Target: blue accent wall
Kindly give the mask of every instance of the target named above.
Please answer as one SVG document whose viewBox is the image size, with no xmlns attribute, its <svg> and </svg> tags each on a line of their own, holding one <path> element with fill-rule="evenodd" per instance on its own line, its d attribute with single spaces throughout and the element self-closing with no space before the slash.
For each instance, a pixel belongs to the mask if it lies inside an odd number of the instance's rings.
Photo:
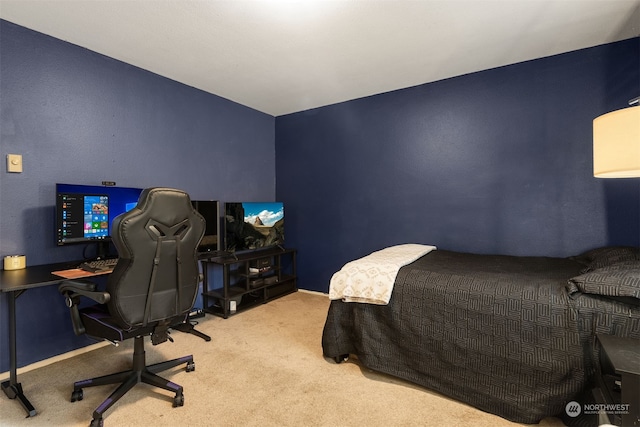
<svg viewBox="0 0 640 427">
<path fill-rule="evenodd" d="M 54 241 L 55 182 L 100 185 L 103 180 L 115 181 L 119 186 L 136 187 L 169 186 L 184 189 L 193 199 L 216 200 L 273 200 L 275 196 L 275 118 L 271 116 L 76 46 L 0 19 L 0 155 L 3 161 L 0 183 L 0 255 L 26 254 L 28 265 L 81 259 L 83 246 L 56 247 Z M 17 300 L 18 320 L 18 362 L 23 366 L 93 342 L 73 335 L 68 310 L 54 286 L 26 291 Z M 0 372 L 9 370 L 7 296 L 0 293 Z M 24 173 L 6 173 L 5 158 L 8 153 L 23 155 Z"/>
<path fill-rule="evenodd" d="M 498 68 L 276 118 L 277 196 L 292 214 L 287 219 L 287 244 L 299 249 L 299 276 L 302 287 L 327 293 L 331 275 L 351 260 L 390 245 L 412 242 L 435 245 L 443 249 L 481 253 L 521 255 L 571 256 L 594 247 L 617 244 L 640 245 L 640 179 L 603 180 L 592 177 L 592 120 L 601 114 L 627 106 L 627 100 L 640 95 L 640 38 L 634 39 Z"/>
<path fill-rule="evenodd" d="M 298 248 L 299 287 L 326 292 L 331 275 L 347 261 L 389 245 L 408 242 L 435 244 L 442 248 L 483 253 L 564 256 L 605 244 L 640 244 L 640 180 L 600 180 L 592 177 L 591 121 L 597 115 L 626 106 L 627 100 L 640 94 L 640 38 L 486 71 L 276 118 L 96 53 L 0 20 L 0 155 L 23 154 L 23 174 L 0 173 L 0 255 L 26 254 L 28 266 L 82 258 L 82 247 L 57 247 L 54 243 L 54 191 L 56 182 L 98 185 L 105 179 L 130 187 L 171 186 L 187 190 L 193 198 L 226 201 L 283 200 L 287 212 L 286 245 Z M 72 333 L 69 315 L 55 287 L 28 290 L 18 298 L 18 358 L 20 367 L 92 343 Z M 0 373 L 8 369 L 7 295 L 0 295 Z"/>
</svg>

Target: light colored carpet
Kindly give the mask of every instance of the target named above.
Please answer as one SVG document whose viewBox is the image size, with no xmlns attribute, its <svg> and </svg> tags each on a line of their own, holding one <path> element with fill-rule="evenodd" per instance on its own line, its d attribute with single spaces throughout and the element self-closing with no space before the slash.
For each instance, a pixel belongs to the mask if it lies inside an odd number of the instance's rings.
<svg viewBox="0 0 640 427">
<path fill-rule="evenodd" d="M 146 345 L 147 363 L 193 354 L 197 370 L 187 373 L 182 366 L 159 374 L 184 387 L 185 406 L 172 408 L 173 394 L 144 384 L 138 385 L 104 414 L 105 426 L 363 426 L 456 426 L 493 427 L 518 425 L 411 384 L 364 368 L 354 359 L 338 365 L 322 356 L 321 337 L 329 302 L 327 295 L 305 292 L 298 292 L 225 319 L 209 315 L 201 319 L 197 329 L 211 336 L 211 343 L 192 335 L 173 331 L 174 344 L 169 342 L 156 346 Z M 39 413 L 28 419 L 19 403 L 0 395 L 0 426 L 88 426 L 94 409 L 111 393 L 113 385 L 84 389 L 84 400 L 73 403 L 69 401 L 73 382 L 126 369 L 130 366 L 131 341 L 117 347 L 107 346 L 23 373 L 19 377 L 26 395 Z M 549 418 L 542 421 L 540 426 L 561 426 L 559 419 Z"/>
</svg>

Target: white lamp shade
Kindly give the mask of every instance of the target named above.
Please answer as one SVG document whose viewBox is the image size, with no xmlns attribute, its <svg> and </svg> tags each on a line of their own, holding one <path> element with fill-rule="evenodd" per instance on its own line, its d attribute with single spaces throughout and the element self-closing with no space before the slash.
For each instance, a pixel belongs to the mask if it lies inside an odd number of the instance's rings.
<svg viewBox="0 0 640 427">
<path fill-rule="evenodd" d="M 593 150 L 594 176 L 601 178 L 619 178 L 640 177 L 640 105 L 615 111 L 598 117 L 593 122 Z"/>
</svg>

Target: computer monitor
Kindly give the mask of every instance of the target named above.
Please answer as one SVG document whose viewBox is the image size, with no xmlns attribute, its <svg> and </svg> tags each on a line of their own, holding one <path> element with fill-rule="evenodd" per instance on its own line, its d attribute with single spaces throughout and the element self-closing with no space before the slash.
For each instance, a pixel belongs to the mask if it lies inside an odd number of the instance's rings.
<svg viewBox="0 0 640 427">
<path fill-rule="evenodd" d="M 100 186 L 69 184 L 58 184 L 56 186 L 56 213 L 55 226 L 56 244 L 60 246 L 71 244 L 93 243 L 97 245 L 97 258 L 105 257 L 108 252 L 108 246 L 111 239 L 113 218 L 135 207 L 142 189 L 112 186 Z"/>
<path fill-rule="evenodd" d="M 205 233 L 198 247 L 198 252 L 217 252 L 221 250 L 220 243 L 220 225 L 219 202 L 210 200 L 192 200 L 192 204 L 196 211 L 202 215 L 206 222 Z"/>
<path fill-rule="evenodd" d="M 277 246 L 284 247 L 284 202 L 225 202 L 225 251 L 233 253 L 265 249 Z"/>
</svg>

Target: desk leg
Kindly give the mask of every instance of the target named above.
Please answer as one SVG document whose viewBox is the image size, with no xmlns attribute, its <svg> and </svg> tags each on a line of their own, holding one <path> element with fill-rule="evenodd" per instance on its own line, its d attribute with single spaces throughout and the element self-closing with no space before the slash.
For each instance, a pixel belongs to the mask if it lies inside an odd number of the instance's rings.
<svg viewBox="0 0 640 427">
<path fill-rule="evenodd" d="M 18 398 L 27 413 L 27 417 L 36 416 L 36 411 L 24 394 L 22 390 L 21 384 L 17 382 L 17 350 L 16 337 L 17 333 L 16 314 L 16 309 L 15 305 L 16 297 L 16 291 L 8 292 L 9 308 L 10 347 L 10 377 L 9 381 L 2 382 L 1 387 L 4 392 L 10 399 L 14 399 Z"/>
</svg>

